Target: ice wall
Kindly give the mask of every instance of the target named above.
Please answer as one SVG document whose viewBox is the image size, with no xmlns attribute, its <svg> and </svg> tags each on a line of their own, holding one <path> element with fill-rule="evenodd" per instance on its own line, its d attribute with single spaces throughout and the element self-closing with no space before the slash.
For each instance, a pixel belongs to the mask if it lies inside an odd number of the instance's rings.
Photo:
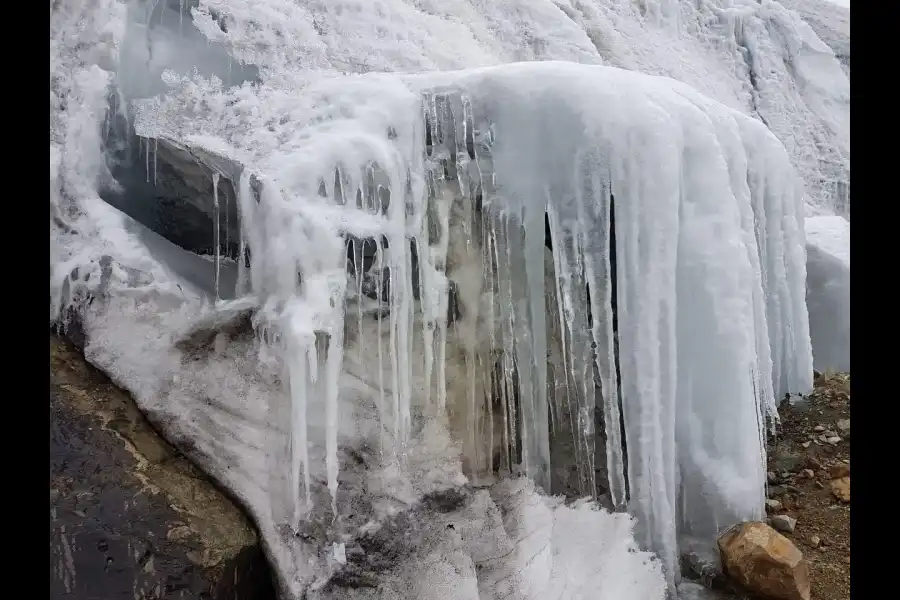
<svg viewBox="0 0 900 600">
<path fill-rule="evenodd" d="M 502 458 L 547 488 L 551 465 L 549 438 L 551 414 L 569 414 L 580 472 L 592 473 L 595 406 L 604 413 L 608 485 L 613 501 L 638 515 L 641 540 L 662 555 L 671 582 L 676 579 L 678 535 L 711 540 L 720 526 L 762 516 L 765 418 L 773 414 L 777 396 L 811 388 L 812 366 L 804 293 L 805 271 L 802 189 L 777 140 L 762 125 L 675 82 L 614 69 L 561 63 L 522 64 L 478 70 L 397 78 L 377 75 L 324 81 L 306 88 L 303 100 L 272 90 L 265 107 L 297 127 L 275 150 L 255 156 L 239 185 L 246 241 L 252 256 L 250 287 L 263 306 L 259 323 L 277 333 L 293 399 L 294 447 L 304 448 L 304 416 L 311 385 L 336 404 L 343 320 L 363 319 L 342 301 L 361 278 L 345 278 L 343 236 L 378 239 L 377 268 L 388 274 L 378 295 L 377 401 L 400 465 L 416 414 L 463 414 L 474 435 L 466 442 L 472 471 L 491 470 L 492 447 L 485 448 L 485 435 L 521 440 L 521 450 Z M 545 213 L 555 242 L 553 262 L 565 377 L 548 385 L 548 330 L 544 263 Z M 160 120 L 188 100 L 175 93 L 168 101 L 146 106 L 138 125 L 173 136 L 204 121 Z M 230 128 L 230 154 L 252 156 L 261 134 L 249 122 L 244 130 Z M 295 520 L 303 518 L 306 460 L 293 454 Z M 457 287 L 463 320 L 450 328 L 446 316 L 450 281 Z M 610 210 L 616 213 L 616 266 L 610 264 Z M 503 425 L 495 430 L 482 415 L 497 406 Z M 611 278 L 616 275 L 618 331 L 614 334 Z M 334 495 L 336 461 L 331 457 L 328 478 Z M 182 94 L 196 93 L 193 84 L 183 81 Z M 596 493 L 587 474 L 583 493 Z M 621 409 L 625 439 L 618 437 Z M 337 452 L 332 438 L 326 456 Z M 246 111 L 239 101 L 228 110 Z"/>
<path fill-rule="evenodd" d="M 831 371 L 850 372 L 850 223 L 839 216 L 808 217 L 805 224 L 807 239 L 807 304 L 810 317 L 810 331 L 815 368 L 822 372 Z"/>
<path fill-rule="evenodd" d="M 673 582 L 680 535 L 710 539 L 719 525 L 762 515 L 763 421 L 783 392 L 805 390 L 812 382 L 804 291 L 802 191 L 784 149 L 763 126 L 679 84 L 623 71 L 561 63 L 521 64 L 442 74 L 328 78 L 340 71 L 421 70 L 553 57 L 589 62 L 622 60 L 630 67 L 664 72 L 684 67 L 660 40 L 670 40 L 703 65 L 677 74 L 744 113 L 746 92 L 733 82 L 732 62 L 706 61 L 690 22 L 661 3 L 638 17 L 631 6 L 580 4 L 583 15 L 536 2 L 453 7 L 472 19 L 449 19 L 446 9 L 394 2 L 378 5 L 216 2 L 201 3 L 196 25 L 243 60 L 260 65 L 260 83 L 231 88 L 217 80 L 166 73 L 167 96 L 140 105 L 136 127 L 145 138 L 165 137 L 246 166 L 237 182 L 243 219 L 242 253 L 252 257 L 236 288 L 254 308 L 267 359 L 291 399 L 269 412 L 236 400 L 226 408 L 290 426 L 287 436 L 229 421 L 224 411 L 188 427 L 209 464 L 226 472 L 218 453 L 241 466 L 228 484 L 246 492 L 272 540 L 282 539 L 274 524 L 298 528 L 311 515 L 324 520 L 341 514 L 342 406 L 351 401 L 340 379 L 349 372 L 366 383 L 358 393 L 374 406 L 386 462 L 399 473 L 415 473 L 416 436 L 446 413 L 452 430 L 468 432 L 462 448 L 474 479 L 503 465 L 546 485 L 555 460 L 548 441 L 556 415 L 568 415 L 583 493 L 594 494 L 594 409 L 604 413 L 608 486 L 615 502 L 639 515 L 641 543 L 659 552 Z M 128 294 L 159 293 L 148 281 L 163 282 L 174 297 L 180 284 L 146 253 L 115 212 L 96 205 L 96 181 L 103 176 L 100 125 L 110 76 L 93 63 L 114 64 L 119 24 L 114 2 L 70 6 L 83 14 L 51 26 L 51 208 L 79 224 L 74 234 L 62 219 L 51 223 L 52 293 L 62 291 L 75 266 L 101 267 L 106 252 L 128 260 L 112 273 L 141 286 Z M 96 308 L 92 357 L 136 390 L 145 406 L 162 387 L 157 374 L 127 347 Z M 355 255 L 361 239 L 375 239 L 375 263 L 369 273 L 346 273 L 347 239 Z M 262 485 L 258 472 L 269 436 L 284 444 L 271 453 L 288 477 Z M 165 349 L 153 302 L 139 305 L 148 349 Z M 549 215 L 554 251 L 549 293 L 543 244 L 544 213 Z M 173 421 L 202 413 L 186 391 L 165 392 L 192 410 L 169 415 Z M 298 555 L 285 553 L 278 569 L 303 571 Z M 452 286 L 462 310 L 456 324 L 447 319 Z M 561 348 L 563 370 L 548 372 L 546 355 Z M 616 265 L 610 261 L 611 210 L 616 212 Z M 790 103 L 769 103 L 773 110 L 800 106 L 796 90 L 788 86 Z M 115 324 L 126 324 L 131 299 L 121 301 Z M 626 55 L 619 30 L 637 34 Z M 360 290 L 371 283 L 377 301 L 366 302 Z M 68 298 L 51 294 L 51 315 Z M 610 281 L 618 278 L 615 321 Z M 473 41 L 447 52 L 456 37 Z M 93 56 L 76 53 L 89 40 Z M 229 422 L 227 436 L 209 433 Z M 211 368 L 204 376 L 222 377 L 222 368 Z M 233 441 L 251 436 L 252 448 Z"/>
</svg>

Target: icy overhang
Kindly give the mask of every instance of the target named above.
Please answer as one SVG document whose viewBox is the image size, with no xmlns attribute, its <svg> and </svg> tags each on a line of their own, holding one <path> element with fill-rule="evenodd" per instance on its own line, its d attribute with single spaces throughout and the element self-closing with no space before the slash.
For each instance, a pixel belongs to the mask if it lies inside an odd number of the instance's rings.
<svg viewBox="0 0 900 600">
<path fill-rule="evenodd" d="M 187 146 L 245 158 L 237 186 L 242 225 L 241 240 L 251 251 L 250 289 L 266 307 L 270 325 L 294 342 L 284 359 L 289 367 L 317 355 L 327 373 L 355 359 L 332 342 L 326 357 L 316 345 L 316 332 L 326 331 L 341 346 L 344 326 L 358 317 L 343 303 L 347 292 L 345 236 L 380 238 L 379 261 L 390 273 L 386 339 L 373 338 L 391 366 L 384 382 L 385 422 L 399 445 L 416 430 L 415 408 L 490 401 L 478 370 L 497 350 L 507 359 L 500 378 L 517 400 L 502 410 L 516 417 L 522 444 L 515 457 L 526 473 L 544 486 L 553 460 L 548 439 L 553 414 L 568 414 L 577 446 L 593 448 L 603 439 L 612 500 L 639 516 L 641 542 L 661 554 L 671 582 L 677 579 L 678 536 L 712 540 L 721 525 L 761 517 L 765 472 L 763 430 L 779 396 L 811 387 L 812 363 L 806 307 L 802 189 L 781 144 L 762 124 L 727 108 L 674 81 L 609 68 L 560 63 L 530 63 L 418 76 L 371 75 L 324 80 L 298 91 L 266 88 L 216 91 L 219 101 L 206 103 L 208 113 L 180 115 L 197 89 L 186 83 L 143 115 L 145 130 Z M 293 519 L 303 515 L 306 460 L 291 457 Z M 446 290 L 452 281 L 460 290 L 466 322 L 448 333 Z M 549 287 L 544 266 L 545 214 L 549 217 L 554 253 Z M 446 376 L 454 350 L 470 356 L 455 367 L 466 391 Z M 291 390 L 306 389 L 310 373 L 291 371 Z M 328 488 L 335 503 L 337 461 L 328 458 Z M 593 478 L 592 452 L 576 456 L 577 467 Z M 563 373 L 548 372 L 547 356 L 565 356 Z M 611 211 L 616 210 L 615 265 L 611 260 Z M 305 413 L 306 395 L 293 391 L 294 410 Z M 594 410 L 603 412 L 604 438 L 594 430 Z M 332 385 L 324 403 L 339 403 L 339 389 Z M 261 193 L 252 194 L 251 173 L 261 182 Z M 546 333 L 556 318 L 561 339 Z M 330 439 L 325 455 L 335 457 L 336 440 Z M 302 420 L 291 435 L 305 436 Z M 475 447 L 471 465 L 484 459 Z"/>
</svg>

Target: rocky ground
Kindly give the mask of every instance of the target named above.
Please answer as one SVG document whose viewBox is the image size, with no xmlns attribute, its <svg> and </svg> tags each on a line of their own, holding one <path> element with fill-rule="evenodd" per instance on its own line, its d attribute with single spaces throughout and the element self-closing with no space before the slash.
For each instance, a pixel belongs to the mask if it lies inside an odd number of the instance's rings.
<svg viewBox="0 0 900 600">
<path fill-rule="evenodd" d="M 788 537 L 802 552 L 809 564 L 812 600 L 849 600 L 850 593 L 850 374 L 825 374 L 817 377 L 813 394 L 790 405 L 785 402 L 780 408 L 781 423 L 776 435 L 770 437 L 768 468 L 769 487 L 767 508 L 771 525 Z"/>
</svg>

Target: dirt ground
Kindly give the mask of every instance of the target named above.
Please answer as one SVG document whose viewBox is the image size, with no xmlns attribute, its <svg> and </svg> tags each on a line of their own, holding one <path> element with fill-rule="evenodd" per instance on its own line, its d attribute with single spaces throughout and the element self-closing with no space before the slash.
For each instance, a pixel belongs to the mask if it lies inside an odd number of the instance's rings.
<svg viewBox="0 0 900 600">
<path fill-rule="evenodd" d="M 783 403 L 779 410 L 781 421 L 775 436 L 770 436 L 768 467 L 769 488 L 768 498 L 776 502 L 767 507 L 771 516 L 784 515 L 797 519 L 794 532 L 783 532 L 803 553 L 810 565 L 812 600 L 849 600 L 850 593 L 850 374 L 826 374 L 817 377 L 815 390 L 811 396 L 797 401 L 793 406 Z"/>
</svg>

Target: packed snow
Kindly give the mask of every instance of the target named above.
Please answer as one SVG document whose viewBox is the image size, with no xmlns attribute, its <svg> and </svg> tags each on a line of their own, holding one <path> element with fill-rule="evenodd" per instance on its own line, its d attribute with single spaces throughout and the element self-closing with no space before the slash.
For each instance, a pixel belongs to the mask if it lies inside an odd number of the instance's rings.
<svg viewBox="0 0 900 600">
<path fill-rule="evenodd" d="M 810 323 L 810 331 L 815 369 L 822 371 L 850 372 L 850 223 L 840 216 L 822 216 L 806 219 L 807 283 L 807 301 Z"/>
<path fill-rule="evenodd" d="M 849 70 L 797 13 L 774 1 L 657 2 L 508 0 L 501 2 L 206 0 L 186 4 L 82 0 L 51 8 L 51 321 L 62 316 L 84 329 L 87 357 L 125 387 L 171 439 L 240 498 L 258 524 L 283 591 L 290 597 L 356 598 L 341 578 L 372 577 L 387 598 L 660 598 L 680 581 L 679 556 L 690 544 L 711 545 L 722 526 L 763 516 L 766 420 L 775 417 L 775 399 L 811 388 L 813 360 L 840 361 L 840 336 L 816 340 L 817 315 L 848 314 L 849 226 L 845 278 L 832 264 L 843 259 L 828 243 L 838 229 L 827 213 L 849 214 Z M 210 173 L 216 255 L 204 262 L 99 200 L 97 189 L 113 185 L 103 147 L 117 117 L 140 135 L 147 180 L 154 181 L 159 143 L 186 148 Z M 226 179 L 235 189 L 241 221 L 238 261 L 220 255 Z M 583 502 L 563 504 L 553 473 L 571 464 Z"/>
</svg>

